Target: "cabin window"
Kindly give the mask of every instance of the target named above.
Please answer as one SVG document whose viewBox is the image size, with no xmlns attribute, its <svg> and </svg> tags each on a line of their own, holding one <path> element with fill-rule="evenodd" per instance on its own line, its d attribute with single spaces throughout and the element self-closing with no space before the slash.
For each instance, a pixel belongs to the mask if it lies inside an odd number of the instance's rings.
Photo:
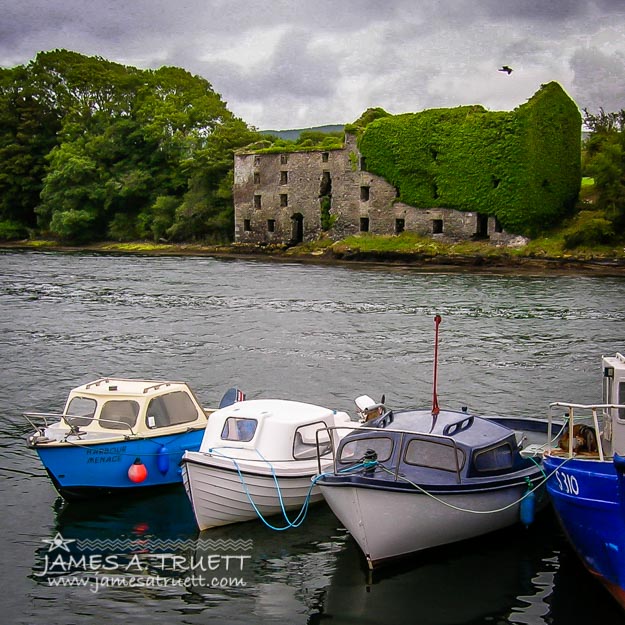
<svg viewBox="0 0 625 625">
<path fill-rule="evenodd" d="M 625 405 L 625 381 L 620 381 L 618 387 L 618 398 L 617 400 L 619 405 Z M 618 418 L 621 420 L 625 420 L 625 408 L 618 408 Z"/>
<path fill-rule="evenodd" d="M 149 428 L 158 428 L 190 422 L 197 420 L 199 411 L 187 393 L 183 391 L 175 391 L 155 398 L 150 401 L 147 411 L 147 424 Z"/>
<path fill-rule="evenodd" d="M 405 452 L 404 461 L 408 464 L 433 468 L 447 471 L 456 472 L 463 468 L 465 461 L 465 455 L 463 451 L 451 445 L 419 439 L 412 439 L 408 444 Z"/>
<path fill-rule="evenodd" d="M 293 453 L 293 457 L 298 460 L 313 459 L 317 457 L 317 441 L 319 444 L 319 455 L 323 456 L 327 454 L 331 451 L 331 443 L 326 423 L 322 421 L 302 426 L 297 429 L 294 436 Z"/>
<path fill-rule="evenodd" d="M 221 434 L 221 439 L 224 440 L 246 442 L 251 441 L 255 434 L 257 426 L 257 420 L 253 419 L 244 418 L 228 417 L 225 422 Z"/>
<path fill-rule="evenodd" d="M 508 442 L 490 449 L 476 452 L 474 460 L 474 464 L 476 471 L 483 472 L 492 472 L 511 468 L 513 465 L 513 452 L 512 447 Z"/>
<path fill-rule="evenodd" d="M 136 425 L 137 418 L 139 413 L 139 403 L 133 400 L 112 400 L 106 402 L 102 408 L 99 419 L 101 427 L 117 430 L 128 430 Z"/>
<path fill-rule="evenodd" d="M 92 421 L 94 416 L 97 404 L 96 401 L 90 398 L 74 397 L 70 402 L 65 413 L 67 415 L 66 420 L 70 425 L 76 427 L 89 425 Z"/>
<path fill-rule="evenodd" d="M 393 448 L 393 442 L 391 438 L 387 437 L 366 437 L 351 440 L 345 443 L 340 451 L 339 462 L 344 464 L 357 462 L 361 460 L 367 451 L 371 450 L 376 452 L 378 462 L 386 462 L 391 456 Z"/>
</svg>

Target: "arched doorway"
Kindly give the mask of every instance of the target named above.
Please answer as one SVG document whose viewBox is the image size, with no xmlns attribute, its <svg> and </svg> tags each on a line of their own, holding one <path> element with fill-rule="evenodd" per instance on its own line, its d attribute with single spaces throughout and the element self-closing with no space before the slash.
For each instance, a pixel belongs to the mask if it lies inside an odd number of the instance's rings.
<svg viewBox="0 0 625 625">
<path fill-rule="evenodd" d="M 304 219 L 302 213 L 294 213 L 291 218 L 292 226 L 291 244 L 296 245 L 303 242 L 303 238 L 304 230 L 303 225 Z"/>
</svg>

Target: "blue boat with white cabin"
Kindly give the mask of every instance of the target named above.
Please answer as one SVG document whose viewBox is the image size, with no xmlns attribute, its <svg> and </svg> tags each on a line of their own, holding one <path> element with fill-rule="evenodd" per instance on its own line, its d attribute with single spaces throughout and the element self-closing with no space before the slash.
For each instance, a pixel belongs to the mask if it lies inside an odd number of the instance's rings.
<svg viewBox="0 0 625 625">
<path fill-rule="evenodd" d="M 547 490 L 560 523 L 570 543 L 588 570 L 602 582 L 625 610 L 625 357 L 618 352 L 614 357 L 602 357 L 603 385 L 602 403 L 593 405 L 558 402 L 551 404 L 550 415 L 565 412 L 568 423 L 567 432 L 561 437 L 559 445 L 546 451 L 544 458 L 545 469 L 549 476 Z"/>
<path fill-rule="evenodd" d="M 124 379 L 111 377 L 98 379 L 71 389 L 61 414 L 26 412 L 24 416 L 35 430 L 27 439 L 28 447 L 35 450 L 59 494 L 67 500 L 113 494 L 117 494 L 182 483 L 180 461 L 185 451 L 199 448 L 209 416 L 213 410 L 203 408 L 186 382 Z M 221 401 L 224 406 L 243 397 L 238 389 L 230 389 Z"/>
</svg>

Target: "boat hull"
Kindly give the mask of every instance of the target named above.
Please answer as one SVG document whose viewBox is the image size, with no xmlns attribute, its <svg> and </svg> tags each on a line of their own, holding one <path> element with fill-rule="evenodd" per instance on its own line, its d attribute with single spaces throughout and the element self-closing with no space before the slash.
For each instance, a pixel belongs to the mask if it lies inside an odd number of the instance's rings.
<svg viewBox="0 0 625 625">
<path fill-rule="evenodd" d="M 292 523 L 306 502 L 315 503 L 322 500 L 321 491 L 310 482 L 316 471 L 316 462 L 298 471 L 292 468 L 282 469 L 277 466 L 272 467 L 279 485 L 279 492 L 272 472 L 268 465 L 255 463 L 251 467 L 239 459 L 236 464 L 227 459 L 209 456 L 199 453 L 186 453 L 182 465 L 183 481 L 194 510 L 195 517 L 200 530 L 246 521 L 257 520 L 260 512 L 263 518 L 283 514 L 283 510 L 297 512 L 288 516 Z M 288 523 L 284 517 L 274 520 L 275 525 L 281 527 Z M 258 511 L 253 508 L 252 500 Z"/>
<path fill-rule="evenodd" d="M 585 459 L 568 459 L 546 454 L 544 461 L 545 470 L 550 477 L 547 484 L 547 489 L 558 519 L 570 543 L 588 570 L 600 579 L 625 610 L 625 509 L 623 495 L 622 472 L 618 471 L 614 462 Z"/>
<path fill-rule="evenodd" d="M 354 485 L 347 482 L 332 483 L 321 480 L 319 485 L 326 502 L 352 535 L 365 555 L 371 568 L 392 559 L 439 546 L 472 538 L 510 526 L 519 521 L 519 501 L 528 490 L 524 483 L 486 490 L 460 491 L 450 494 L 436 494 L 437 500 L 419 491 L 404 491 Z M 486 513 L 465 512 L 466 509 L 485 512 L 507 508 L 498 512 Z"/>
<path fill-rule="evenodd" d="M 35 448 L 57 491 L 67 500 L 94 497 L 104 494 L 121 494 L 142 489 L 178 484 L 182 481 L 179 463 L 186 449 L 198 450 L 203 434 L 203 429 L 176 434 L 131 440 L 118 440 L 104 443 L 90 444 L 78 441 L 71 445 L 39 445 Z M 132 481 L 129 475 L 129 470 L 137 458 L 147 469 L 147 476 L 141 482 Z"/>
</svg>

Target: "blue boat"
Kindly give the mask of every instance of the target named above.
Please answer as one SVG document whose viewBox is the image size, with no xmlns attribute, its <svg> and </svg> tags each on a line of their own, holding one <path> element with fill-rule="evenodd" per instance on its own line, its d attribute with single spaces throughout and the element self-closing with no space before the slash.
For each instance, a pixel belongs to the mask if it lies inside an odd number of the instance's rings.
<svg viewBox="0 0 625 625">
<path fill-rule="evenodd" d="M 184 451 L 199 448 L 211 409 L 203 408 L 185 382 L 102 378 L 71 389 L 62 414 L 26 412 L 24 416 L 35 430 L 27 439 L 28 447 L 35 450 L 59 494 L 67 500 L 111 494 L 117 494 L 181 483 L 182 479 L 179 464 Z M 241 392 L 231 388 L 222 400 L 222 406 L 242 398 Z"/>
<path fill-rule="evenodd" d="M 557 447 L 547 450 L 544 456 L 544 467 L 549 476 L 547 490 L 561 525 L 568 539 L 588 570 L 602 582 L 625 610 L 625 357 L 618 353 L 613 357 L 603 357 L 603 404 L 587 405 L 559 402 L 551 404 L 550 417 L 557 411 L 567 413 L 568 426 Z"/>
</svg>

